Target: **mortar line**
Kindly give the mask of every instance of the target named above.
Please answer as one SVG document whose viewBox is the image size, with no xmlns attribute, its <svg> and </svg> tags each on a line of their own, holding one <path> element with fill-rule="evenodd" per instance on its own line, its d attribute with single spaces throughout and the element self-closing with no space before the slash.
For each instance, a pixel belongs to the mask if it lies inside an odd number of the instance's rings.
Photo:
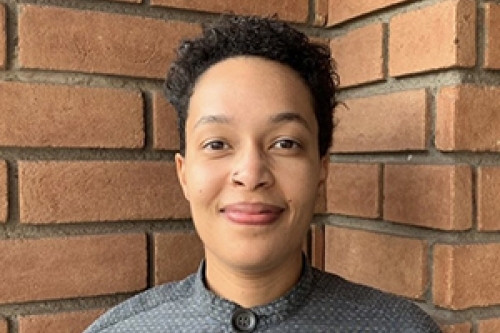
<svg viewBox="0 0 500 333">
<path fill-rule="evenodd" d="M 316 13 L 317 14 L 315 10 L 315 5 L 317 0 L 308 0 L 308 16 L 306 22 L 307 25 L 313 27 L 315 26 L 314 21 Z"/>
<path fill-rule="evenodd" d="M 476 49 L 476 55 L 477 57 L 476 62 L 475 69 L 477 73 L 482 73 L 485 63 L 486 34 L 487 34 L 485 22 L 485 9 L 483 1 L 476 1 L 476 27 L 475 31 Z"/>
<path fill-rule="evenodd" d="M 471 217 L 470 215 L 471 221 L 471 228 L 480 232 L 479 228 L 478 215 L 478 209 L 477 204 L 479 192 L 478 194 L 478 171 L 477 166 L 471 166 Z"/>
<path fill-rule="evenodd" d="M 151 91 L 143 91 L 141 95 L 143 100 L 143 114 L 144 144 L 143 149 L 146 151 L 154 151 L 153 147 L 154 145 L 154 137 L 157 133 L 154 133 L 153 118 L 153 112 L 154 114 L 153 105 L 153 99 Z"/>
<path fill-rule="evenodd" d="M 18 166 L 17 161 L 8 160 L 6 161 L 7 169 L 7 221 L 4 225 L 7 238 L 11 234 L 12 230 L 18 226 L 20 220 L 19 195 L 19 187 L 18 183 L 19 179 L 18 172 Z"/>
<path fill-rule="evenodd" d="M 5 21 L 6 47 L 7 47 L 6 54 L 6 66 L 4 71 L 12 70 L 16 68 L 17 57 L 16 42 L 19 38 L 18 37 L 18 17 L 17 8 L 15 3 L 8 2 L 4 4 L 5 8 L 5 15 L 6 23 Z"/>
<path fill-rule="evenodd" d="M 146 233 L 147 241 L 147 262 L 148 266 L 147 273 L 148 271 L 147 285 L 147 289 L 151 288 L 155 286 L 156 280 L 155 276 L 156 276 L 155 272 L 156 268 L 155 259 L 156 254 L 155 251 L 155 240 L 154 235 L 151 231 Z"/>
</svg>

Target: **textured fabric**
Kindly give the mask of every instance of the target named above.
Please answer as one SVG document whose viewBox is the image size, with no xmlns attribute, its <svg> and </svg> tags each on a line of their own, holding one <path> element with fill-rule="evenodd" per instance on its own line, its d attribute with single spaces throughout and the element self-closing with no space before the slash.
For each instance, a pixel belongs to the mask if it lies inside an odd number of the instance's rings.
<svg viewBox="0 0 500 333">
<path fill-rule="evenodd" d="M 408 301 L 365 286 L 358 285 L 347 281 L 335 275 L 319 271 L 306 264 L 299 282 L 290 292 L 270 304 L 249 309 L 256 317 L 256 328 L 247 332 L 332 332 L 437 333 L 441 331 L 430 317 L 417 306 Z M 182 281 L 156 287 L 134 297 L 110 310 L 83 333 L 149 333 L 240 332 L 233 323 L 233 314 L 241 309 L 237 304 L 220 298 L 206 288 L 204 282 L 204 264 L 202 263 L 197 273 L 190 276 Z"/>
</svg>

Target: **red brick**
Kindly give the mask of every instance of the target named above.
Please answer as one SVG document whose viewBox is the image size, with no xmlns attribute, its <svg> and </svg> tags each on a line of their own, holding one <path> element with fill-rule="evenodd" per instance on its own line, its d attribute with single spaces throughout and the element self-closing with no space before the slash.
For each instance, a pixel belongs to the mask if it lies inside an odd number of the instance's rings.
<svg viewBox="0 0 500 333">
<path fill-rule="evenodd" d="M 29 68 L 111 74 L 153 78 L 164 78 L 170 62 L 175 54 L 175 46 L 181 38 L 191 36 L 200 31 L 197 25 L 180 22 L 168 22 L 149 18 L 115 14 L 30 5 L 20 6 L 19 28 L 19 64 L 24 68 Z"/>
<path fill-rule="evenodd" d="M 500 114 L 498 106 L 500 102 L 500 88 L 491 86 L 462 85 L 442 88 L 437 97 L 436 132 L 436 147 L 441 150 L 448 151 L 458 150 L 481 151 L 500 151 Z"/>
<path fill-rule="evenodd" d="M 486 3 L 485 6 L 485 16 L 486 36 L 485 67 L 492 69 L 500 69 L 500 4 Z"/>
<path fill-rule="evenodd" d="M 0 4 L 0 69 L 4 69 L 6 65 L 6 55 L 7 47 L 6 38 L 7 40 L 6 31 L 6 13 L 5 8 L 3 4 Z"/>
<path fill-rule="evenodd" d="M 337 69 L 340 79 L 340 87 L 352 86 L 384 79 L 383 64 L 383 25 L 379 23 L 366 26 L 350 32 L 343 36 L 333 39 L 330 44 L 333 57 L 337 65 Z"/>
<path fill-rule="evenodd" d="M 163 6 L 179 8 L 200 11 L 222 13 L 229 13 L 245 15 L 271 16 L 275 14 L 282 20 L 300 22 L 306 22 L 309 14 L 309 0 L 193 0 L 189 1 L 181 0 L 151 0 L 151 5 L 156 6 Z"/>
<path fill-rule="evenodd" d="M 33 162 L 21 161 L 19 167 L 20 219 L 22 223 L 37 224 L 94 221 L 143 220 L 151 219 L 184 218 L 189 216 L 189 206 L 183 195 L 177 180 L 174 164 L 169 162 L 136 162 L 132 161 L 108 162 L 95 161 L 87 162 L 82 161 L 70 162 Z"/>
<path fill-rule="evenodd" d="M 447 230 L 461 230 L 470 229 L 472 222 L 472 187 L 471 182 L 472 174 L 469 166 L 456 165 L 387 165 L 384 174 L 384 211 L 383 216 L 385 220 L 431 228 Z"/>
<path fill-rule="evenodd" d="M 500 207 L 499 203 L 500 193 L 500 167 L 481 167 L 478 169 L 477 188 L 477 199 L 478 221 L 478 229 L 491 231 L 500 230 Z"/>
<path fill-rule="evenodd" d="M 6 320 L 5 320 L 1 318 L 0 319 L 0 333 L 6 333 L 10 332 L 8 330 L 8 326 Z"/>
<path fill-rule="evenodd" d="M 470 333 L 473 326 L 469 323 L 459 323 L 461 324 L 445 325 L 440 326 L 442 333 Z"/>
<path fill-rule="evenodd" d="M 93 310 L 72 312 L 52 314 L 34 315 L 24 316 L 19 318 L 19 333 L 80 333 L 101 315 L 105 312 L 104 308 L 97 310 Z"/>
<path fill-rule="evenodd" d="M 496 304 L 500 304 L 500 244 L 448 245 L 435 245 L 434 256 L 433 295 L 435 304 L 442 307 L 453 309 L 464 309 L 478 306 L 482 307 Z"/>
<path fill-rule="evenodd" d="M 4 161 L 0 161 L 0 223 L 6 222 L 8 213 L 8 193 L 7 172 L 7 165 Z"/>
<path fill-rule="evenodd" d="M 372 218 L 376 218 L 380 216 L 380 185 L 381 169 L 380 165 L 374 164 L 334 163 L 336 164 L 330 164 L 329 171 L 329 176 L 327 182 L 327 212 L 346 215 L 351 215 Z"/>
<path fill-rule="evenodd" d="M 425 90 L 414 90 L 370 97 L 346 100 L 345 106 L 339 106 L 336 111 L 335 118 L 336 127 L 334 133 L 332 150 L 337 153 L 356 152 L 426 150 L 428 135 L 428 117 L 427 94 Z"/>
<path fill-rule="evenodd" d="M 154 242 L 155 284 L 160 284 L 183 279 L 190 274 L 196 272 L 201 260 L 204 256 L 204 248 L 201 241 L 195 232 L 170 232 L 166 233 L 158 233 L 154 235 Z"/>
<path fill-rule="evenodd" d="M 408 2 L 408 0 L 379 0 L 363 1 L 341 0 L 329 0 L 328 23 L 328 27 L 351 19 L 366 14 L 388 7 L 392 6 L 399 3 Z"/>
<path fill-rule="evenodd" d="M 420 240 L 379 234 L 363 231 L 326 226 L 325 270 L 337 274 L 351 281 L 371 286 L 392 293 L 413 298 L 423 298 L 427 284 L 427 243 Z"/>
<path fill-rule="evenodd" d="M 341 0 L 329 0 L 328 26 L 334 25 L 371 12 L 397 4 L 406 2 L 409 0 L 377 0 L 363 1 Z"/>
<path fill-rule="evenodd" d="M 179 138 L 179 134 L 177 126 L 177 113 L 170 103 L 167 102 L 161 92 L 155 92 L 153 95 L 153 146 L 155 149 L 168 150 L 179 150 L 180 143 Z"/>
<path fill-rule="evenodd" d="M 111 89 L 62 86 L 4 82 L 0 86 L 0 97 L 3 112 L 0 113 L 0 145 L 7 146 L 38 147 L 87 147 L 110 148 L 141 148 L 144 144 L 143 102 L 140 92 Z"/>
<path fill-rule="evenodd" d="M 146 288 L 147 268 L 146 237 L 142 234 L 122 234 L 120 235 L 84 236 L 64 238 L 4 240 L 0 241 L 0 267 L 2 267 L 2 277 L 0 285 L 0 303 L 6 303 L 68 298 L 137 291 Z"/>
<path fill-rule="evenodd" d="M 500 332 L 500 318 L 494 318 L 490 319 L 484 320 L 479 321 L 478 329 L 478 333 L 496 333 Z"/>
<path fill-rule="evenodd" d="M 389 56 L 389 71 L 391 76 L 396 76 L 445 68 L 464 67 L 473 67 L 476 62 L 475 38 L 476 24 L 476 0 L 449 0 L 418 10 L 396 16 L 390 21 Z"/>
</svg>

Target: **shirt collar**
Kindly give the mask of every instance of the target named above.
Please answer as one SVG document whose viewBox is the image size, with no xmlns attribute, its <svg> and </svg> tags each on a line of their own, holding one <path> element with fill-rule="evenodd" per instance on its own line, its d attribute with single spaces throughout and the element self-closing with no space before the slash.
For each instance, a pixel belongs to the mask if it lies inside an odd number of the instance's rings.
<svg viewBox="0 0 500 333">
<path fill-rule="evenodd" d="M 304 256 L 303 262 L 303 266 L 299 280 L 293 288 L 281 297 L 268 304 L 251 308 L 250 310 L 259 317 L 259 322 L 266 324 L 280 322 L 284 320 L 304 305 L 312 289 L 313 281 L 313 276 L 312 269 Z M 219 297 L 207 288 L 205 282 L 205 261 L 203 260 L 198 269 L 194 286 L 195 299 L 200 301 L 200 310 L 204 312 L 212 318 L 221 322 L 226 322 L 230 319 L 232 315 L 240 306 L 233 302 Z"/>
</svg>

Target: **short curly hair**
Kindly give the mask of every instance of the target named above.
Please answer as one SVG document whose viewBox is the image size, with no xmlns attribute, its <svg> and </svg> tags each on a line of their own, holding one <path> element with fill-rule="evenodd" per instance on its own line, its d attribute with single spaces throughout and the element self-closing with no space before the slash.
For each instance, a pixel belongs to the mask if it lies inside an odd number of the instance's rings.
<svg viewBox="0 0 500 333">
<path fill-rule="evenodd" d="M 333 123 L 333 114 L 336 103 L 335 94 L 337 86 L 337 76 L 334 63 L 331 57 L 329 48 L 318 43 L 311 42 L 307 36 L 283 22 L 270 18 L 263 18 L 252 16 L 224 16 L 212 25 L 204 26 L 201 36 L 191 40 L 183 40 L 177 51 L 177 58 L 172 64 L 168 72 L 164 87 L 165 96 L 177 111 L 181 154 L 185 153 L 185 126 L 190 99 L 197 79 L 211 66 L 230 57 L 243 56 L 256 56 L 281 63 L 288 66 L 298 73 L 308 87 L 313 98 L 313 106 L 319 130 L 318 137 L 319 154 L 322 158 L 327 153 L 332 141 Z"/>
</svg>

